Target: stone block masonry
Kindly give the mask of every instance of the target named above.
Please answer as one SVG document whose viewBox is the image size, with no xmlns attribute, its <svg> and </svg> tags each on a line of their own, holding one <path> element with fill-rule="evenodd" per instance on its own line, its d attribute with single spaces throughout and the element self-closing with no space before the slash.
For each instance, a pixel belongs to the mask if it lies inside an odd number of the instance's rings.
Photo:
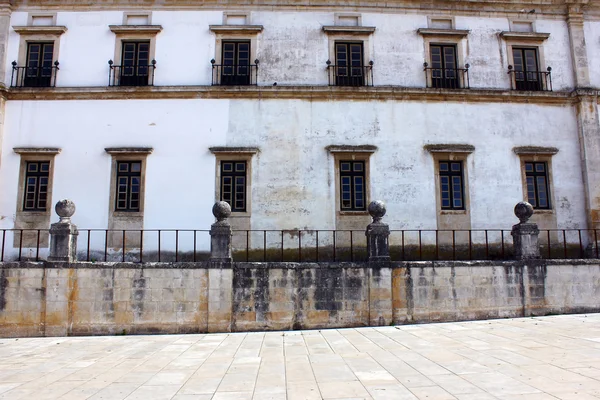
<svg viewBox="0 0 600 400">
<path fill-rule="evenodd" d="M 223 332 L 351 327 L 545 315 L 552 314 L 600 312 L 600 260 L 528 260 L 524 261 L 472 261 L 336 263 L 221 263 L 216 262 L 190 263 L 39 263 L 29 262 L 0 264 L 0 333 L 1 337 Z"/>
</svg>

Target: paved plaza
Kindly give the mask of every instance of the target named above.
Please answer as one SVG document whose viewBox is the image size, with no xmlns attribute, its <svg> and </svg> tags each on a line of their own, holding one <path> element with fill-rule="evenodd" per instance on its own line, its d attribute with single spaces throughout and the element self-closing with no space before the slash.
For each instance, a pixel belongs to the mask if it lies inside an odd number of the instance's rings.
<svg viewBox="0 0 600 400">
<path fill-rule="evenodd" d="M 186 335 L 0 339 L 0 398 L 13 400 L 22 399 L 105 399 L 150 400 L 155 399 L 196 400 L 253 399 L 259 400 L 344 399 L 450 399 L 473 400 L 500 399 L 600 399 L 600 314 L 591 314 L 390 327 L 283 332 Z"/>
</svg>

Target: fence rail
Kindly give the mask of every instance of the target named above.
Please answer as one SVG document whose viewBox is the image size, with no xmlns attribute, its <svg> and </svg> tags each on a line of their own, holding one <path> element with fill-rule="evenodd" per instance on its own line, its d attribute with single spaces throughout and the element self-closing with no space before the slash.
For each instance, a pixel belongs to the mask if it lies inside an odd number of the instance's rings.
<svg viewBox="0 0 600 400">
<path fill-rule="evenodd" d="M 56 86 L 56 79 L 59 68 L 59 62 L 55 61 L 53 65 L 30 67 L 32 66 L 18 66 L 16 62 L 12 62 L 11 87 L 52 87 Z"/>
<path fill-rule="evenodd" d="M 457 89 L 466 89 L 470 88 L 469 73 L 469 64 L 465 64 L 465 68 L 441 68 L 429 67 L 427 62 L 423 63 L 425 75 L 428 88 Z"/>
<path fill-rule="evenodd" d="M 79 261 L 152 262 L 195 262 L 207 260 L 210 256 L 210 235 L 208 230 L 172 229 L 118 230 L 94 229 L 79 229 L 77 257 Z M 300 262 L 366 261 L 367 257 L 365 230 L 234 230 L 232 234 L 233 261 Z M 442 260 L 502 260 L 514 258 L 511 230 L 497 229 L 445 230 L 407 229 L 390 231 L 389 241 L 390 255 L 393 261 Z M 541 257 L 549 259 L 600 258 L 600 229 L 551 229 L 540 230 L 539 239 Z M 0 262 L 29 260 L 40 261 L 48 257 L 49 229 L 0 229 Z"/>
<path fill-rule="evenodd" d="M 357 66 L 349 65 L 335 65 L 328 61 L 327 62 L 328 78 L 329 86 L 349 86 L 353 87 L 364 86 L 374 86 L 373 77 L 373 61 L 370 61 L 368 65 L 361 65 Z"/>
<path fill-rule="evenodd" d="M 150 64 L 144 63 L 125 65 L 114 65 L 113 61 L 109 59 L 109 86 L 152 86 L 154 83 L 154 78 L 156 67 L 156 60 L 152 60 Z"/>
<path fill-rule="evenodd" d="M 512 65 L 508 65 L 508 74 L 510 75 L 512 88 L 514 90 L 541 91 L 552 91 L 552 83 L 551 72 L 552 68 L 548 66 L 547 71 L 518 71 L 514 69 Z"/>
<path fill-rule="evenodd" d="M 212 71 L 212 86 L 225 86 L 240 85 L 244 86 L 257 85 L 259 60 L 255 60 L 253 65 L 249 63 L 245 64 L 216 64 L 216 62 L 213 58 L 211 61 Z"/>
</svg>

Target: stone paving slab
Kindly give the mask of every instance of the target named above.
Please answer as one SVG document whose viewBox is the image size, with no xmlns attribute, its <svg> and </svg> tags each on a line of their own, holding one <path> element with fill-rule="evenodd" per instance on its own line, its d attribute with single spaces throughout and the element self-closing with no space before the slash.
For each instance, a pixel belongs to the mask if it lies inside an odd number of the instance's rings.
<svg viewBox="0 0 600 400">
<path fill-rule="evenodd" d="M 357 399 L 388 400 L 428 399 L 490 400 L 600 399 L 600 314 L 591 314 L 389 327 L 303 331 L 188 335 L 47 338 L 0 339 L 0 399 L 131 400 L 171 399 L 176 400 L 280 400 Z"/>
</svg>

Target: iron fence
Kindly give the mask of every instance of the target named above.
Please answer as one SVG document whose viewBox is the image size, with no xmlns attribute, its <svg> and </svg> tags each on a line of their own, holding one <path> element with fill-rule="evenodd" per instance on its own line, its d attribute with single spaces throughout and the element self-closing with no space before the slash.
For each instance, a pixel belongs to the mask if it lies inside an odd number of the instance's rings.
<svg viewBox="0 0 600 400">
<path fill-rule="evenodd" d="M 266 262 L 329 262 L 352 261 L 359 262 L 367 260 L 367 244 L 364 230 L 234 230 L 232 234 L 232 251 L 234 261 Z M 118 230 L 96 229 L 79 229 L 77 257 L 79 261 L 150 262 L 198 262 L 210 259 L 210 235 L 208 230 L 171 229 Z M 409 230 L 390 230 L 389 242 L 390 254 L 392 261 L 465 260 L 504 260 L 514 258 L 511 230 L 495 229 L 445 230 L 407 229 Z M 600 229 L 551 229 L 539 231 L 539 244 L 542 258 L 556 259 L 600 258 Z M 48 258 L 49 229 L 0 229 L 0 261 L 40 261 Z"/>
<path fill-rule="evenodd" d="M 113 61 L 109 59 L 109 86 L 152 86 L 154 83 L 154 78 L 156 66 L 156 60 L 152 60 L 150 64 L 146 63 L 131 64 L 125 65 L 114 65 Z"/>
<path fill-rule="evenodd" d="M 11 87 L 56 87 L 56 79 L 59 68 L 59 62 L 55 61 L 53 65 L 45 66 L 28 67 L 26 66 L 18 66 L 14 60 L 12 66 Z"/>
<path fill-rule="evenodd" d="M 350 65 L 335 65 L 328 61 L 327 60 L 328 81 L 330 86 L 349 86 L 353 87 L 364 86 L 373 86 L 373 68 L 374 62 L 370 61 L 368 65 L 348 66 Z"/>
<path fill-rule="evenodd" d="M 465 68 L 439 68 L 429 67 L 427 62 L 423 63 L 425 75 L 428 88 L 459 89 L 466 89 L 470 88 L 469 75 L 469 64 L 465 64 Z"/>
<path fill-rule="evenodd" d="M 216 64 L 216 62 L 213 58 L 211 61 L 212 69 L 212 86 L 220 85 L 222 86 L 245 85 L 257 85 L 257 79 L 259 60 L 255 60 L 253 64 Z"/>
<path fill-rule="evenodd" d="M 514 69 L 512 65 L 508 65 L 508 73 L 511 78 L 512 90 L 542 91 L 552 91 L 552 83 L 551 72 L 552 68 L 548 66 L 547 71 L 518 71 Z"/>
</svg>

